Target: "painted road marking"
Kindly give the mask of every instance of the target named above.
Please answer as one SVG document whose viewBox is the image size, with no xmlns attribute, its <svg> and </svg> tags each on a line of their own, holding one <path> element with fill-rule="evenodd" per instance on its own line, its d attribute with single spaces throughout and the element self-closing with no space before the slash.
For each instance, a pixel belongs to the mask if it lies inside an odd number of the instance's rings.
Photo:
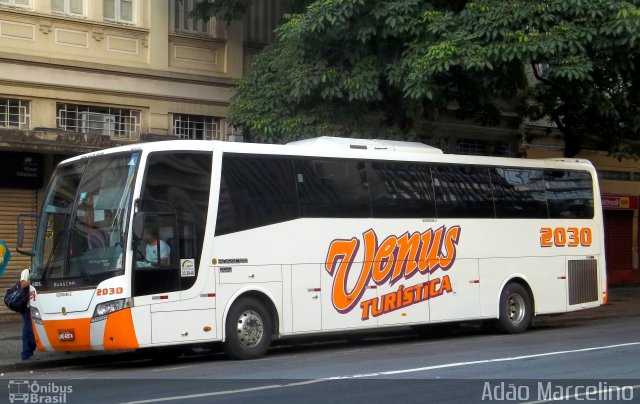
<svg viewBox="0 0 640 404">
<path fill-rule="evenodd" d="M 151 372 L 156 372 L 167 371 L 183 369 L 192 368 L 193 366 L 194 365 L 190 365 L 188 366 L 184 366 L 168 368 L 163 368 L 153 369 L 149 371 Z"/>
<path fill-rule="evenodd" d="M 460 362 L 438 365 L 416 368 L 371 373 L 358 375 L 344 376 L 345 379 L 368 377 L 403 374 L 406 373 L 412 373 L 431 370 L 447 368 L 467 366 L 480 364 L 504 362 L 559 355 L 585 352 L 617 348 L 640 345 L 640 340 L 639 342 L 635 342 L 587 348 L 572 350 L 559 351 L 511 357 L 499 358 L 464 362 Z M 339 377 L 333 379 L 339 379 Z"/>
</svg>

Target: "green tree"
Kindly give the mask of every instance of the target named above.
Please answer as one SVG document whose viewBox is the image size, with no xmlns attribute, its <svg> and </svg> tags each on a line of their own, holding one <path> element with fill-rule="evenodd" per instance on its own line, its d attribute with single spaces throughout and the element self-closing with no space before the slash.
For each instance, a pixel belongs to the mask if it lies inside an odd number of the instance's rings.
<svg viewBox="0 0 640 404">
<path fill-rule="evenodd" d="M 400 138 L 420 137 L 419 123 L 436 119 L 444 110 L 454 110 L 460 119 L 471 119 L 485 125 L 497 125 L 501 120 L 505 100 L 518 113 L 512 124 L 517 125 L 524 119 L 552 118 L 565 139 L 565 155 L 574 156 L 587 143 L 623 156 L 637 153 L 640 148 L 640 90 L 637 70 L 640 59 L 640 1 L 606 0 L 481 0 L 459 1 L 385 0 L 318 0 L 292 2 L 292 7 L 300 11 L 286 16 L 286 22 L 278 28 L 278 40 L 256 57 L 246 78 L 239 84 L 230 108 L 230 122 L 250 134 L 256 141 L 277 142 L 324 134 L 359 136 L 379 135 Z M 229 7 L 242 1 L 209 0 Z M 239 16 L 210 11 L 208 15 L 227 16 L 227 22 Z"/>
<path fill-rule="evenodd" d="M 420 41 L 411 46 L 402 63 L 402 70 L 409 78 L 405 83 L 405 89 L 412 89 L 412 97 L 428 96 L 431 78 L 443 69 L 433 64 L 455 65 L 470 73 L 477 72 L 484 76 L 493 69 L 515 63 L 524 66 L 528 66 L 536 79 L 519 98 L 525 103 L 520 116 L 535 119 L 550 117 L 564 136 L 566 156 L 575 156 L 586 143 L 621 155 L 637 154 L 640 138 L 640 84 L 638 80 L 640 33 L 640 12 L 637 1 L 595 0 L 547 1 L 486 1 L 470 1 L 461 13 L 429 13 L 425 15 L 428 40 Z"/>
</svg>

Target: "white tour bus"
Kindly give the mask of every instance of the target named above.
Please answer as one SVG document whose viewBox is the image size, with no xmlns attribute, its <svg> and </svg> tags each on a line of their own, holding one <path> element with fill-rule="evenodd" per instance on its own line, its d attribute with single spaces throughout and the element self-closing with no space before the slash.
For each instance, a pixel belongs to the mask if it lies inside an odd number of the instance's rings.
<svg viewBox="0 0 640 404">
<path fill-rule="evenodd" d="M 595 168 L 587 161 L 572 159 L 536 160 L 450 155 L 420 143 L 323 137 L 279 145 L 250 144 L 208 141 L 166 141 L 114 148 L 68 159 L 55 168 L 37 219 L 37 233 L 32 253 L 31 310 L 38 348 L 45 351 L 117 350 L 222 341 L 228 355 L 237 359 L 263 356 L 274 337 L 486 319 L 493 319 L 503 332 L 524 332 L 534 316 L 596 307 L 606 302 L 607 294 L 601 202 Z M 28 214 L 18 220 L 22 240 Z"/>
</svg>

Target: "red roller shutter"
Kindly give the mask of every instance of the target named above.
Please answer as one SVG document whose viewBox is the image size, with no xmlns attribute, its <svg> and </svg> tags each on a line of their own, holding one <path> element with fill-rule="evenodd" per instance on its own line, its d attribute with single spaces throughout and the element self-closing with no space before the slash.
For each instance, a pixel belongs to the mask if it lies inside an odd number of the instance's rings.
<svg viewBox="0 0 640 404">
<path fill-rule="evenodd" d="M 633 215 L 633 211 L 622 211 L 610 210 L 604 212 L 604 219 L 605 241 L 607 265 L 607 272 L 610 284 L 614 284 L 627 283 L 626 279 L 629 271 L 633 270 L 632 257 L 632 247 Z"/>
</svg>

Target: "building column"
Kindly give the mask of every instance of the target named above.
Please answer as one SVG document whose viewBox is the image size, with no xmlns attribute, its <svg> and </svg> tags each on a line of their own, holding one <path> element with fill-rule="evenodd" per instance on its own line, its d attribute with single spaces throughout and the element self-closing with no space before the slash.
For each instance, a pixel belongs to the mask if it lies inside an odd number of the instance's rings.
<svg viewBox="0 0 640 404">
<path fill-rule="evenodd" d="M 57 127 L 56 103 L 46 99 L 33 99 L 31 102 L 31 118 L 30 129 L 41 127 Z"/>
<path fill-rule="evenodd" d="M 164 71 L 168 70 L 169 60 L 169 5 L 163 2 L 159 2 L 157 6 L 154 1 L 154 5 L 149 7 L 150 18 L 149 56 L 150 67 L 155 70 L 160 70 Z"/>
</svg>

